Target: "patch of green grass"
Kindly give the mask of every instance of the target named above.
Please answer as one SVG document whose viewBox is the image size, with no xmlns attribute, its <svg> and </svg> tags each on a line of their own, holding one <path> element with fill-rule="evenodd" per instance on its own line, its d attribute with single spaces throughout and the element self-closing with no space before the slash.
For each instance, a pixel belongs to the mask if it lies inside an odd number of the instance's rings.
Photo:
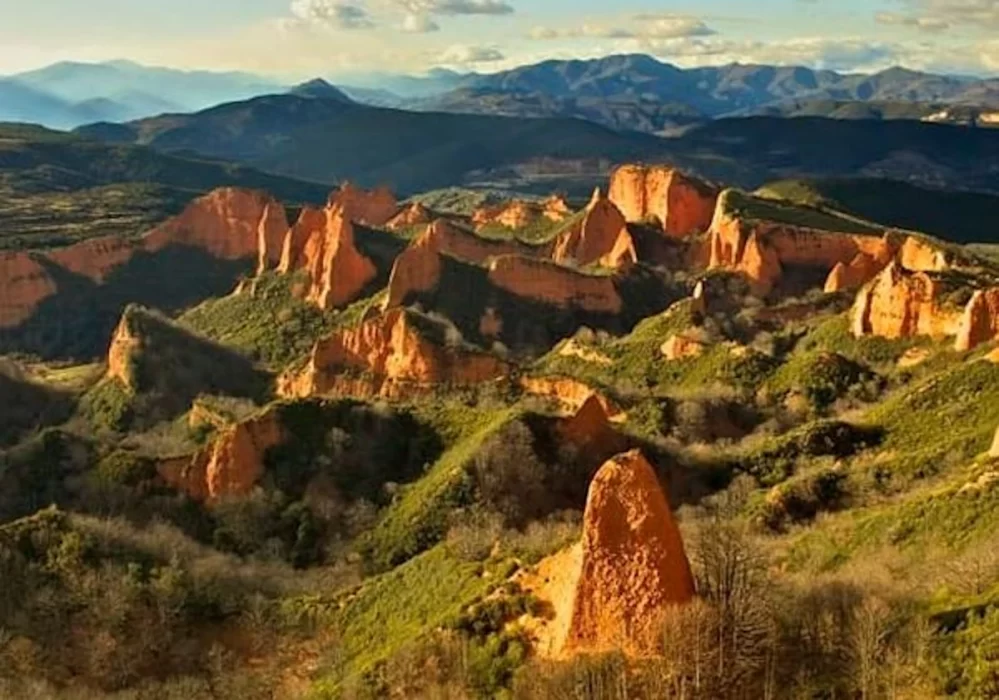
<svg viewBox="0 0 999 700">
<path fill-rule="evenodd" d="M 296 297 L 292 292 L 293 286 L 305 283 L 301 276 L 291 276 L 266 273 L 256 281 L 251 291 L 207 301 L 183 314 L 178 320 L 181 325 L 199 334 L 237 350 L 275 371 L 286 367 L 306 356 L 317 341 L 340 327 L 351 325 L 360 318 L 371 300 L 364 300 L 342 311 L 325 311 Z"/>
<path fill-rule="evenodd" d="M 496 571 L 488 575 L 481 564 L 461 561 L 450 556 L 444 546 L 437 546 L 391 571 L 370 580 L 344 598 L 333 617 L 339 632 L 338 658 L 330 677 L 317 683 L 312 690 L 320 697 L 336 697 L 340 686 L 346 681 L 370 675 L 398 649 L 460 617 L 465 608 L 481 598 L 497 581 Z"/>
<path fill-rule="evenodd" d="M 863 366 L 838 354 L 820 351 L 793 353 L 787 361 L 781 365 L 765 384 L 764 388 L 775 398 L 780 399 L 790 393 L 798 393 L 804 395 L 814 407 L 825 408 L 848 392 L 853 387 L 860 383 L 874 378 L 873 374 Z"/>
<path fill-rule="evenodd" d="M 855 337 L 850 330 L 850 319 L 848 314 L 840 314 L 822 321 L 806 334 L 798 344 L 796 349 L 805 353 L 820 351 L 835 353 L 849 359 L 875 368 L 887 370 L 894 369 L 899 359 L 911 348 L 931 345 L 931 341 L 926 338 L 909 338 L 894 340 L 873 336 Z"/>
<path fill-rule="evenodd" d="M 828 210 L 813 208 L 804 204 L 762 198 L 737 190 L 728 190 L 723 196 L 729 212 L 741 219 L 752 221 L 767 221 L 828 231 L 850 233 L 876 235 L 884 233 L 884 228 L 873 223 L 860 220 L 851 216 Z"/>
<path fill-rule="evenodd" d="M 361 538 L 359 549 L 371 568 L 378 570 L 387 570 L 434 546 L 446 533 L 449 516 L 453 510 L 470 503 L 472 496 L 472 480 L 469 471 L 471 460 L 488 437 L 519 416 L 519 411 L 515 408 L 481 411 L 466 409 L 468 415 L 456 416 L 454 410 L 461 411 L 461 407 L 452 407 L 438 414 L 441 421 L 452 426 L 441 431 L 444 436 L 460 436 L 422 478 L 404 487 L 394 502 L 384 513 L 373 529 Z"/>
<path fill-rule="evenodd" d="M 988 448 L 999 423 L 999 366 L 987 361 L 971 360 L 900 389 L 868 412 L 863 420 L 886 429 L 885 449 L 889 451 L 889 458 L 879 467 L 912 478 L 924 478 L 938 473 L 958 462 L 966 463 Z"/>
</svg>

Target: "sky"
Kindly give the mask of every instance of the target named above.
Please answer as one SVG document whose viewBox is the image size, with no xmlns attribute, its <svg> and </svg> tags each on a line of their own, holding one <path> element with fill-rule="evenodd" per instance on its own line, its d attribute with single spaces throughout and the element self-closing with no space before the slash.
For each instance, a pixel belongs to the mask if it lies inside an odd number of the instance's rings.
<svg viewBox="0 0 999 700">
<path fill-rule="evenodd" d="M 434 68 L 491 72 L 550 58 L 590 58 L 619 53 L 646 53 L 683 67 L 739 62 L 796 65 L 866 73 L 896 65 L 937 72 L 983 75 L 999 75 L 999 0 L 545 0 L 0 0 L 0 74 L 10 74 L 64 60 L 93 61 L 120 59 L 187 69 L 242 70 L 284 79 L 329 78 L 367 72 L 422 73 Z"/>
</svg>

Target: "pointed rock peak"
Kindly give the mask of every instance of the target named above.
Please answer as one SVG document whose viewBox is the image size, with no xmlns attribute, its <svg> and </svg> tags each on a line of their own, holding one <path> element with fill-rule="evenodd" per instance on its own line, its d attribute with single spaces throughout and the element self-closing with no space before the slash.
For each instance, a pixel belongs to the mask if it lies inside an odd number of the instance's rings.
<svg viewBox="0 0 999 700">
<path fill-rule="evenodd" d="M 328 100 L 348 104 L 354 103 L 345 93 L 324 79 L 318 78 L 300 84 L 293 88 L 289 93 L 293 95 L 306 98 Z"/>
<path fill-rule="evenodd" d="M 618 649 L 640 657 L 658 652 L 661 617 L 670 606 L 689 602 L 694 594 L 694 583 L 679 530 L 654 470 L 639 449 L 613 457 L 602 466 L 591 483 L 585 510 L 581 569 L 576 587 L 567 643 L 568 652 L 597 652 Z"/>
<path fill-rule="evenodd" d="M 592 208 L 606 199 L 602 189 L 598 185 L 594 191 L 588 206 Z"/>
</svg>

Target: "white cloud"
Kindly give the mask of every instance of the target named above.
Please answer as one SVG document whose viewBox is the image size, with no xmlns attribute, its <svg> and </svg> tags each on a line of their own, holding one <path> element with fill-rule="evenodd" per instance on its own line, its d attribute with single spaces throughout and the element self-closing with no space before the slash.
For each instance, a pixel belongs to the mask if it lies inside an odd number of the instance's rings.
<svg viewBox="0 0 999 700">
<path fill-rule="evenodd" d="M 366 8 L 350 0 L 292 0 L 290 8 L 293 18 L 299 22 L 319 25 L 342 29 L 368 29 L 373 28 L 374 24 Z"/>
<path fill-rule="evenodd" d="M 410 15 L 429 15 L 433 14 L 442 15 L 508 15 L 514 13 L 514 8 L 508 3 L 503 0 L 394 0 L 395 4 L 401 7 Z"/>
<path fill-rule="evenodd" d="M 438 59 L 438 63 L 442 65 L 459 66 L 466 66 L 487 63 L 495 63 L 505 59 L 504 55 L 497 47 L 466 45 L 453 45 L 445 50 Z"/>
<path fill-rule="evenodd" d="M 930 23 L 952 27 L 961 26 L 986 30 L 999 29 L 999 0 L 900 0 L 911 9 L 911 15 L 917 22 Z"/>
<path fill-rule="evenodd" d="M 677 15 L 659 14 L 655 15 L 637 15 L 634 19 L 636 27 L 632 28 L 587 23 L 580 26 L 561 30 L 548 27 L 536 27 L 528 34 L 529 38 L 536 40 L 548 40 L 586 38 L 613 39 L 667 39 L 710 36 L 716 33 L 701 20 L 693 17 Z"/>
<path fill-rule="evenodd" d="M 408 13 L 405 17 L 401 26 L 402 30 L 409 33 L 430 33 L 439 31 L 440 27 L 429 15 L 422 13 Z"/>
<path fill-rule="evenodd" d="M 919 16 L 888 12 L 882 12 L 875 15 L 875 19 L 879 24 L 909 27 L 928 32 L 942 32 L 950 29 L 950 24 L 945 20 L 939 17 Z"/>
</svg>

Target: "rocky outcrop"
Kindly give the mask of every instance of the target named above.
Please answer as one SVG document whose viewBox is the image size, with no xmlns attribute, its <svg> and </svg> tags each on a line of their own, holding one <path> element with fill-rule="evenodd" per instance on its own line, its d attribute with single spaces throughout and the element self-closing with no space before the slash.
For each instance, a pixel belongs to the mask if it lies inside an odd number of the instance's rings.
<svg viewBox="0 0 999 700">
<path fill-rule="evenodd" d="M 591 483 L 585 511 L 581 565 L 573 596 L 572 612 L 564 652 L 604 652 L 618 649 L 635 656 L 653 655 L 658 651 L 662 618 L 669 607 L 689 602 L 694 594 L 693 580 L 680 533 L 654 470 L 639 450 L 635 450 L 611 459 L 598 472 Z"/>
<path fill-rule="evenodd" d="M 858 293 L 851 314 L 851 329 L 855 336 L 873 335 L 891 339 L 923 335 L 937 337 L 956 335 L 962 321 L 962 310 L 943 303 L 947 288 L 943 281 L 927 272 L 913 272 L 904 268 L 899 262 L 894 261 Z"/>
<path fill-rule="evenodd" d="M 927 240 L 909 236 L 905 240 L 898 252 L 897 256 L 900 263 L 904 268 L 911 271 L 934 272 L 941 272 L 951 268 L 950 256 L 939 245 Z"/>
<path fill-rule="evenodd" d="M 589 401 L 594 398 L 600 402 L 603 411 L 611 422 L 617 423 L 625 420 L 627 416 L 618 405 L 604 395 L 579 380 L 567 377 L 521 377 L 520 386 L 524 392 L 552 401 L 565 410 L 571 413 L 576 413 Z"/>
<path fill-rule="evenodd" d="M 385 226 L 399 211 L 399 205 L 393 193 L 387 187 L 380 187 L 370 191 L 356 187 L 347 181 L 337 190 L 332 193 L 329 198 L 326 208 L 333 208 L 339 206 L 343 210 L 345 218 L 351 222 L 364 224 L 377 227 Z"/>
<path fill-rule="evenodd" d="M 46 266 L 53 266 L 100 284 L 105 282 L 112 272 L 131 261 L 137 253 L 156 253 L 174 245 L 196 248 L 220 260 L 253 259 L 260 266 L 263 259 L 270 265 L 278 260 L 277 242 L 288 228 L 283 206 L 263 193 L 223 187 L 195 200 L 179 215 L 168 220 L 137 239 L 109 237 L 86 240 L 68 247 L 37 253 L 0 253 L 0 327 L 13 327 L 27 320 L 45 299 L 58 293 L 59 289 L 56 279 Z"/>
<path fill-rule="evenodd" d="M 395 261 L 390 275 L 387 294 L 383 308 L 389 309 L 401 306 L 414 294 L 429 292 L 438 286 L 443 265 L 439 248 L 439 242 L 433 232 L 435 227 L 431 226 L 428 230 L 403 251 Z"/>
<path fill-rule="evenodd" d="M 719 192 L 715 187 L 667 166 L 624 165 L 615 170 L 611 175 L 610 198 L 629 222 L 657 222 L 669 237 L 682 238 L 705 232 L 711 224 Z"/>
<path fill-rule="evenodd" d="M 125 387 L 131 390 L 136 390 L 135 381 L 134 365 L 136 354 L 142 350 L 142 340 L 140 334 L 134 331 L 130 322 L 131 314 L 127 311 L 123 315 L 112 337 L 107 358 L 107 377 L 119 380 Z"/>
<path fill-rule="evenodd" d="M 282 396 L 301 397 L 335 394 L 344 374 L 364 374 L 376 377 L 379 394 L 393 391 L 391 385 L 470 385 L 499 378 L 507 374 L 509 368 L 506 363 L 490 354 L 457 347 L 445 347 L 424 337 L 412 312 L 402 309 L 392 309 L 351 329 L 342 330 L 317 343 L 312 352 L 308 364 L 303 370 L 287 374 L 279 380 L 279 392 Z"/>
<path fill-rule="evenodd" d="M 698 357 L 704 353 L 707 347 L 705 343 L 693 334 L 689 333 L 678 333 L 673 335 L 663 343 L 660 349 L 661 353 L 666 359 L 670 361 L 694 358 Z"/>
<path fill-rule="evenodd" d="M 884 262 L 876 259 L 865 253 L 858 253 L 849 263 L 838 262 L 829 275 L 824 286 L 824 292 L 829 293 L 835 293 L 843 291 L 854 291 L 860 288 L 876 276 L 880 270 L 884 268 Z"/>
<path fill-rule="evenodd" d="M 593 391 L 572 415 L 559 421 L 555 429 L 562 444 L 571 444 L 585 454 L 613 454 L 627 447 L 627 439 L 612 426 L 611 405 L 600 395 Z"/>
<path fill-rule="evenodd" d="M 497 225 L 516 230 L 526 228 L 533 225 L 542 220 L 557 222 L 568 218 L 572 213 L 568 203 L 561 197 L 555 194 L 542 202 L 519 200 L 513 200 L 496 205 L 484 206 L 475 210 L 472 215 L 472 223 L 478 230 L 491 225 Z"/>
<path fill-rule="evenodd" d="M 955 349 L 959 351 L 966 351 L 993 340 L 999 337 L 999 288 L 993 288 L 986 290 L 977 290 L 965 308 L 960 320 L 955 341 Z"/>
<path fill-rule="evenodd" d="M 323 309 L 340 308 L 356 300 L 360 294 L 377 275 L 377 269 L 374 263 L 358 251 L 355 242 L 354 226 L 346 216 L 342 205 L 334 204 L 322 210 L 306 207 L 293 227 L 285 235 L 278 271 L 285 274 L 301 269 L 308 273 L 309 286 L 305 293 L 306 299 Z"/>
<path fill-rule="evenodd" d="M 230 497 L 242 496 L 251 492 L 265 472 L 265 458 L 268 450 L 281 444 L 285 439 L 285 432 L 276 410 L 269 410 L 250 419 L 222 429 L 213 443 L 190 458 L 181 458 L 163 461 L 158 470 L 161 478 L 171 486 L 202 502 L 214 502 Z"/>
<path fill-rule="evenodd" d="M 584 266 L 596 264 L 606 267 L 617 268 L 627 267 L 637 262 L 637 255 L 634 242 L 628 230 L 626 221 L 620 210 L 597 188 L 581 220 L 560 234 L 556 241 L 553 256 L 554 260 L 561 264 L 572 262 Z"/>
<path fill-rule="evenodd" d="M 624 305 L 611 276 L 590 275 L 546 261 L 518 256 L 503 256 L 492 260 L 488 264 L 489 279 L 496 286 L 516 295 L 563 308 L 575 308 L 589 312 L 618 314 Z"/>
<path fill-rule="evenodd" d="M 433 213 L 420 202 L 413 202 L 404 208 L 386 224 L 386 228 L 393 231 L 398 231 L 417 226 L 430 224 L 433 219 Z"/>
<path fill-rule="evenodd" d="M 798 267 L 825 271 L 830 277 L 826 288 L 869 281 L 863 279 L 864 274 L 881 270 L 895 255 L 897 245 L 891 236 L 874 236 L 821 230 L 775 222 L 744 218 L 739 212 L 738 200 L 748 196 L 733 190 L 727 190 L 720 197 L 710 228 L 710 245 L 709 268 L 730 270 L 744 275 L 757 294 L 768 294 L 781 280 L 786 267 Z M 835 275 L 831 274 L 839 265 L 843 266 Z"/>
</svg>

